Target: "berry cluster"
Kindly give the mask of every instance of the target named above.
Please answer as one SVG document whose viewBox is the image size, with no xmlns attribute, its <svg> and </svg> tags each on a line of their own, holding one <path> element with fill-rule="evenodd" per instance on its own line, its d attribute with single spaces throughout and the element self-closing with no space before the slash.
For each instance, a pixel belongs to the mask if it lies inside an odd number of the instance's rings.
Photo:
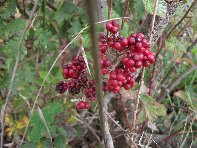
<svg viewBox="0 0 197 148">
<path fill-rule="evenodd" d="M 119 24 L 117 20 L 113 20 L 106 23 L 106 28 L 108 32 L 108 36 L 103 33 L 100 33 L 100 39 L 98 44 L 99 48 L 99 57 L 100 61 L 101 71 L 103 75 L 103 91 L 111 91 L 114 93 L 119 93 L 122 87 L 123 89 L 128 90 L 132 88 L 135 84 L 135 78 L 134 76 L 137 70 L 143 67 L 148 67 L 155 62 L 155 53 L 150 50 L 150 43 L 146 40 L 144 35 L 141 33 L 134 33 L 127 37 L 122 36 L 119 31 Z M 96 99 L 95 81 L 89 80 L 87 76 L 87 70 L 86 65 L 82 56 L 76 56 L 73 60 L 71 64 L 68 64 L 63 67 L 62 74 L 67 81 L 61 81 L 56 85 L 56 90 L 60 95 L 66 91 L 73 95 L 78 94 L 82 91 L 83 95 L 88 99 L 79 101 L 76 105 L 76 109 L 89 109 L 90 106 L 88 101 L 92 101 Z M 115 57 L 111 56 L 112 50 L 114 54 L 115 52 Z"/>
<path fill-rule="evenodd" d="M 134 85 L 135 84 L 135 80 L 132 74 L 128 73 L 128 71 L 122 68 L 118 68 L 116 69 L 111 71 L 110 73 L 110 77 L 107 84 L 104 89 L 106 91 L 113 91 L 115 93 L 119 93 L 119 92 L 122 86 L 125 90 L 127 90 L 131 89 Z"/>
<path fill-rule="evenodd" d="M 89 109 L 90 107 L 89 103 L 86 101 L 82 101 L 84 100 L 80 101 L 76 104 L 76 108 L 79 110 L 84 109 Z"/>
<path fill-rule="evenodd" d="M 59 94 L 63 94 L 66 91 L 73 95 L 78 94 L 83 90 L 88 99 L 91 101 L 95 100 L 95 94 L 96 96 L 95 90 L 95 86 L 94 81 L 90 81 L 87 77 L 86 66 L 84 59 L 82 56 L 76 56 L 73 60 L 71 64 L 66 64 L 68 65 L 63 66 L 62 70 L 62 74 L 65 80 L 68 80 L 66 81 L 60 81 L 56 86 L 56 90 Z M 84 101 L 80 101 L 76 104 L 76 108 L 79 109 L 88 109 L 90 105 L 89 104 L 88 102 L 83 100 Z"/>
</svg>

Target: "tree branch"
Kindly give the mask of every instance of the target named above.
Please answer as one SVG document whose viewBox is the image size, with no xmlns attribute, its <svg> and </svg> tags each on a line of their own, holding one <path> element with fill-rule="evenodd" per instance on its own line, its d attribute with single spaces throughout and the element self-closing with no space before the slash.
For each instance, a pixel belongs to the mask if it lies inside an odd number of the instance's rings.
<svg viewBox="0 0 197 148">
<path fill-rule="evenodd" d="M 105 123 L 107 122 L 105 116 L 103 107 L 104 107 L 103 97 L 102 84 L 102 80 L 99 61 L 98 50 L 97 46 L 98 44 L 96 36 L 96 28 L 94 24 L 95 22 L 95 5 L 96 5 L 95 1 L 89 0 L 88 0 L 86 4 L 87 4 L 87 11 L 89 20 L 90 28 L 90 35 L 92 47 L 92 55 L 94 62 L 93 64 L 95 72 L 96 93 L 96 94 L 98 102 L 99 110 L 99 114 L 100 118 L 101 126 L 102 131 L 104 140 L 104 144 L 106 148 L 114 148 L 112 139 L 110 134 L 108 130 L 110 129 L 106 126 L 109 126 Z"/>
</svg>

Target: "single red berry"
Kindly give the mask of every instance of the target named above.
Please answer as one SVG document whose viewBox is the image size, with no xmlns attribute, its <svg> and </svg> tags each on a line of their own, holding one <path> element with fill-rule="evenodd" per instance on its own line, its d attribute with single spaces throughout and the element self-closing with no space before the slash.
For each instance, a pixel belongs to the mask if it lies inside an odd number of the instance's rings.
<svg viewBox="0 0 197 148">
<path fill-rule="evenodd" d="M 119 42 L 115 42 L 114 47 L 116 50 L 121 51 L 123 48 Z"/>
<path fill-rule="evenodd" d="M 129 69 L 131 73 L 135 73 L 137 71 L 135 67 L 133 67 L 129 68 Z"/>
<path fill-rule="evenodd" d="M 108 70 L 105 68 L 102 69 L 102 74 L 105 75 L 108 73 Z"/>
<path fill-rule="evenodd" d="M 114 34 L 116 34 L 118 31 L 119 30 L 118 27 L 112 26 L 110 32 Z"/>
<path fill-rule="evenodd" d="M 150 62 L 146 60 L 145 59 L 142 63 L 143 67 L 149 67 L 150 66 Z"/>
<path fill-rule="evenodd" d="M 131 89 L 133 87 L 129 84 L 128 84 L 124 86 L 124 89 L 127 90 Z"/>
<path fill-rule="evenodd" d="M 136 37 L 141 39 L 141 41 L 144 37 L 144 34 L 140 33 L 138 33 L 137 32 Z"/>
<path fill-rule="evenodd" d="M 141 68 L 142 66 L 142 61 L 139 61 L 135 63 L 135 68 Z"/>
<path fill-rule="evenodd" d="M 124 74 L 117 74 L 117 80 L 119 81 L 123 81 L 125 79 L 123 75 Z"/>
<path fill-rule="evenodd" d="M 71 78 L 74 74 L 76 72 L 72 69 L 70 69 L 69 71 L 69 75 Z"/>
<path fill-rule="evenodd" d="M 133 60 L 129 60 L 125 62 L 125 66 L 129 68 L 133 67 L 135 63 Z"/>
<path fill-rule="evenodd" d="M 134 45 L 135 43 L 136 42 L 134 37 L 129 37 L 128 40 L 128 44 L 130 45 Z"/>
<path fill-rule="evenodd" d="M 106 25 L 106 29 L 109 31 L 111 31 L 112 27 L 113 27 L 111 23 L 112 22 L 107 22 Z"/>
<path fill-rule="evenodd" d="M 120 40 L 120 43 L 122 47 L 127 47 L 128 45 L 128 39 L 124 38 Z"/>
<path fill-rule="evenodd" d="M 104 65 L 107 67 L 111 66 L 111 61 L 108 59 L 107 58 L 104 62 Z"/>
<path fill-rule="evenodd" d="M 137 42 L 135 45 L 137 50 L 139 50 L 143 47 L 141 42 Z"/>
<path fill-rule="evenodd" d="M 132 51 L 135 51 L 136 49 L 135 45 L 132 45 L 128 48 Z"/>
<path fill-rule="evenodd" d="M 128 61 L 129 59 L 127 57 L 123 57 L 125 58 L 122 58 L 122 62 L 124 63 Z"/>
<path fill-rule="evenodd" d="M 84 107 L 85 109 L 89 109 L 90 107 L 89 103 L 85 101 L 84 102 Z"/>
<path fill-rule="evenodd" d="M 119 87 L 121 86 L 115 86 L 114 89 L 115 91 L 119 92 L 121 88 Z"/>
<path fill-rule="evenodd" d="M 155 56 L 151 54 L 148 54 L 147 56 L 147 60 L 151 62 L 149 63 L 154 63 L 155 61 Z"/>
</svg>

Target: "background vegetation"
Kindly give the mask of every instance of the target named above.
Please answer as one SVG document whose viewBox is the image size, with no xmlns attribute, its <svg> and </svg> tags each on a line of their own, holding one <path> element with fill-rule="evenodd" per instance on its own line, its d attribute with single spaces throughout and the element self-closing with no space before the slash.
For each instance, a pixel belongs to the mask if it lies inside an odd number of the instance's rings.
<svg viewBox="0 0 197 148">
<path fill-rule="evenodd" d="M 4 147 L 16 147 L 22 145 L 22 147 L 55 147 L 59 148 L 68 147 L 102 147 L 101 127 L 99 123 L 98 106 L 96 102 L 91 104 L 91 109 L 78 112 L 75 108 L 75 102 L 82 96 L 74 97 L 68 94 L 58 95 L 55 89 L 57 82 L 62 79 L 61 68 L 65 63 L 69 63 L 78 52 L 81 45 L 79 37 L 83 38 L 83 44 L 87 58 L 90 64 L 94 61 L 91 56 L 87 11 L 86 13 L 86 2 L 79 0 L 45 0 L 37 1 L 8 0 L 4 1 L 0 1 L 0 94 L 1 124 L 1 145 L 3 141 Z M 151 146 L 149 147 L 195 147 L 197 143 L 197 48 L 197 25 L 196 21 L 197 17 L 197 4 L 196 0 L 188 0 L 181 3 L 173 16 L 169 18 L 168 23 L 157 42 L 155 42 L 152 49 L 157 55 L 157 62 L 144 72 L 143 84 L 139 84 L 141 75 L 140 71 L 137 77 L 138 81 L 134 89 L 128 92 L 123 91 L 120 96 L 115 96 L 108 104 L 108 113 L 110 132 L 114 141 L 114 147 L 120 147 L 123 143 L 126 147 L 132 144 L 139 147 Z M 125 14 L 125 5 L 129 7 L 126 16 L 129 17 L 121 33 L 127 35 L 138 31 L 147 18 L 148 13 L 154 14 L 154 7 L 155 1 L 151 0 L 112 0 L 112 14 L 111 18 L 119 18 L 120 25 Z M 138 113 L 136 121 L 136 127 L 134 131 L 130 131 L 129 124 L 132 123 L 134 107 L 136 105 L 135 98 L 140 85 L 141 85 L 141 94 Z M 167 5 L 169 1 L 159 0 L 157 8 L 157 17 L 164 17 L 168 10 Z M 108 5 L 104 5 L 104 20 L 108 19 L 109 0 Z M 97 23 L 97 29 L 98 33 L 104 31 L 102 23 Z M 128 134 L 131 134 L 134 138 L 131 143 Z M 171 3 L 176 3 L 176 0 Z"/>
</svg>

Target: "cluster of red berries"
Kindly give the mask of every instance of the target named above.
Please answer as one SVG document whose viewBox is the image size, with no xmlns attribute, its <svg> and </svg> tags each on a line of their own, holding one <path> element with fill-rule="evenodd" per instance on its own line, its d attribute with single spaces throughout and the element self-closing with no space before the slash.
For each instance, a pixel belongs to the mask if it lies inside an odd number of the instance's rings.
<svg viewBox="0 0 197 148">
<path fill-rule="evenodd" d="M 123 89 L 128 90 L 132 88 L 135 84 L 135 80 L 134 75 L 137 70 L 143 67 L 148 67 L 155 62 L 155 53 L 150 50 L 150 43 L 146 40 L 144 35 L 141 33 L 134 33 L 127 37 L 123 37 L 119 32 L 119 24 L 117 20 L 113 20 L 106 23 L 106 28 L 108 32 L 108 36 L 103 33 L 100 33 L 99 50 L 99 55 L 102 74 L 106 77 L 103 77 L 103 91 L 111 91 L 115 93 L 119 93 L 122 87 Z M 80 101 L 76 104 L 76 109 L 89 109 L 90 106 L 89 101 L 92 101 L 96 99 L 95 81 L 89 80 L 87 76 L 87 69 L 86 65 L 82 56 L 76 56 L 73 60 L 71 64 L 68 64 L 63 67 L 62 74 L 65 79 L 68 80 L 67 82 L 61 81 L 56 85 L 56 91 L 61 94 L 67 91 L 73 95 L 83 92 L 83 93 L 87 99 Z M 109 54 L 112 50 L 116 51 L 116 56 L 113 60 Z M 115 62 L 116 65 L 114 65 L 114 60 Z"/>
<path fill-rule="evenodd" d="M 134 85 L 135 84 L 135 80 L 132 74 L 131 74 L 126 70 L 122 68 L 118 68 L 116 69 L 111 71 L 110 73 L 110 77 L 104 89 L 106 91 L 113 91 L 115 93 L 119 93 L 122 86 L 125 90 L 127 90 L 131 89 Z"/>
<path fill-rule="evenodd" d="M 95 100 L 96 93 L 95 90 L 95 86 L 94 81 L 90 81 L 87 77 L 86 66 L 84 59 L 82 56 L 76 56 L 73 60 L 71 64 L 67 64 L 63 66 L 62 70 L 62 74 L 65 80 L 68 80 L 66 81 L 60 81 L 56 86 L 56 90 L 59 94 L 63 94 L 66 91 L 73 95 L 78 94 L 82 91 L 84 91 L 87 98 L 91 101 Z M 76 106 L 77 109 L 88 109 L 90 105 L 88 104 L 90 103 L 84 100 L 85 101 L 79 101 Z"/>
<path fill-rule="evenodd" d="M 86 101 L 82 101 L 84 100 L 80 101 L 76 104 L 76 107 L 78 110 L 83 109 L 89 109 L 90 107 L 89 103 Z"/>
</svg>

